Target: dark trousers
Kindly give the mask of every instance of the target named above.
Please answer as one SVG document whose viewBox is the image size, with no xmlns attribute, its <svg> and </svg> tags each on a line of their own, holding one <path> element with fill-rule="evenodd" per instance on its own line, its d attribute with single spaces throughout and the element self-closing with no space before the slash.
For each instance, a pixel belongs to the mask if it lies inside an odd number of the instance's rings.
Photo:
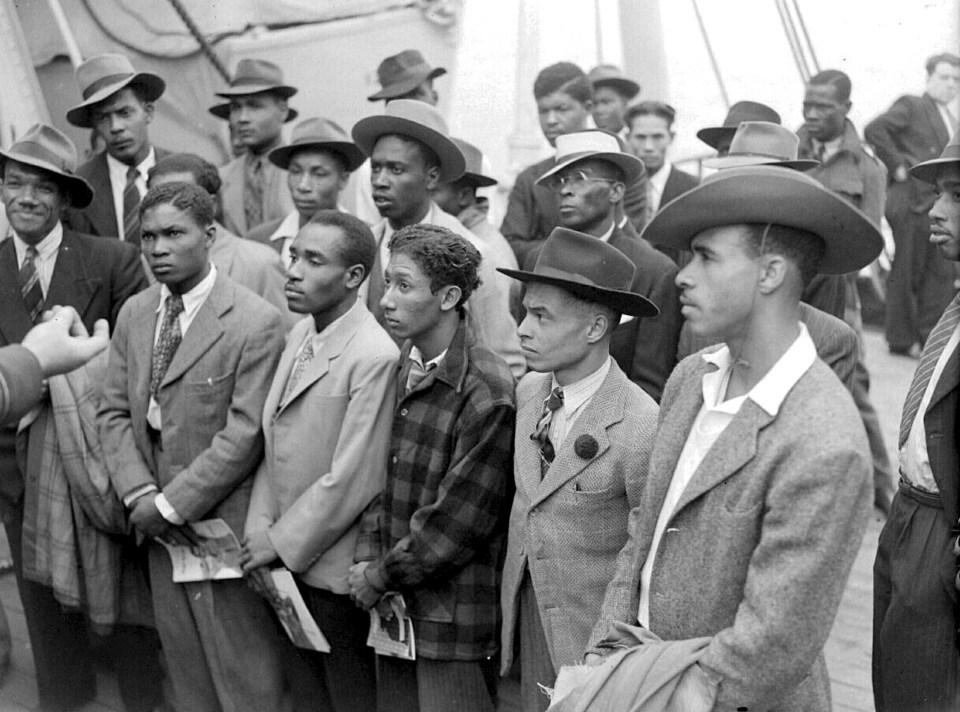
<svg viewBox="0 0 960 712">
<path fill-rule="evenodd" d="M 494 712 L 496 705 L 497 673 L 497 659 L 474 661 L 444 661 L 419 658 L 413 661 L 380 656 L 378 660 L 378 711 L 387 712 Z"/>
<path fill-rule="evenodd" d="M 936 497 L 925 496 L 901 484 L 880 537 L 874 569 L 874 607 L 872 672 L 876 712 L 955 712 L 960 709 L 960 653 L 954 645 L 954 602 L 958 594 L 954 584 L 956 565 L 952 551 L 951 528 Z"/>
<path fill-rule="evenodd" d="M 523 577 L 519 594 L 518 619 L 517 626 L 518 632 L 519 654 L 518 658 L 520 673 L 521 698 L 523 712 L 542 712 L 547 709 L 551 699 L 540 689 L 540 685 L 553 688 L 556 678 L 556 672 L 549 651 L 530 574 L 526 571 Z"/>
</svg>

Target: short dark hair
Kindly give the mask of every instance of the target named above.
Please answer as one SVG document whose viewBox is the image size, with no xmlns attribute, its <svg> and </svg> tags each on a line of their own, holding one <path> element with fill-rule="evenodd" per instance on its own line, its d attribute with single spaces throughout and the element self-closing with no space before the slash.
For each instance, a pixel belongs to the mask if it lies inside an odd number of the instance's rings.
<svg viewBox="0 0 960 712">
<path fill-rule="evenodd" d="M 946 63 L 954 67 L 960 67 L 960 56 L 950 53 L 938 53 L 928 58 L 925 64 L 926 72 L 928 77 L 933 74 L 937 66 L 941 63 Z"/>
<path fill-rule="evenodd" d="M 822 238 L 816 234 L 798 228 L 772 224 L 748 224 L 743 235 L 743 243 L 756 258 L 764 254 L 779 254 L 797 266 L 800 273 L 802 286 L 806 287 L 818 272 L 823 258 L 826 246 Z"/>
<path fill-rule="evenodd" d="M 602 314 L 607 318 L 608 326 L 604 334 L 605 337 L 610 337 L 615 329 L 619 326 L 621 315 L 617 310 L 604 304 L 586 299 L 561 288 L 563 295 L 563 301 L 565 305 L 579 310 L 583 313 L 589 312 Z"/>
<path fill-rule="evenodd" d="M 842 103 L 849 101 L 852 89 L 852 83 L 848 75 L 839 70 L 829 69 L 820 72 L 809 79 L 808 85 L 831 85 L 835 88 L 838 100 Z"/>
<path fill-rule="evenodd" d="M 200 227 L 206 227 L 214 222 L 215 206 L 212 198 L 206 190 L 197 185 L 183 182 L 173 182 L 151 187 L 140 203 L 139 210 L 141 222 L 146 211 L 162 205 L 169 204 L 178 209 L 189 214 Z"/>
<path fill-rule="evenodd" d="M 441 166 L 440 158 L 434 150 L 419 140 L 403 134 L 384 134 L 377 138 L 378 143 L 382 138 L 393 137 L 398 139 L 405 144 L 416 147 L 420 154 L 426 168 L 437 167 Z"/>
<path fill-rule="evenodd" d="M 338 228 L 341 233 L 341 238 L 338 243 L 338 251 L 343 265 L 348 267 L 359 264 L 364 268 L 364 280 L 370 275 L 376 257 L 377 245 L 372 232 L 367 224 L 355 216 L 336 210 L 318 210 L 304 226 L 318 225 Z"/>
<path fill-rule="evenodd" d="M 657 116 L 665 120 L 667 125 L 668 130 L 672 128 L 676 115 L 676 110 L 671 106 L 663 102 L 651 100 L 645 100 L 629 107 L 625 113 L 624 118 L 625 125 L 631 130 L 633 122 L 638 116 Z"/>
<path fill-rule="evenodd" d="M 464 238 L 446 228 L 429 224 L 415 224 L 400 229 L 392 236 L 388 245 L 389 252 L 406 254 L 412 259 L 429 279 L 431 292 L 435 294 L 444 286 L 457 286 L 462 294 L 457 307 L 460 311 L 472 293 L 480 286 L 479 269 L 482 258 L 478 250 Z"/>
<path fill-rule="evenodd" d="M 152 182 L 156 177 L 173 173 L 190 173 L 193 177 L 195 182 L 212 196 L 217 196 L 222 184 L 217 167 L 195 154 L 189 153 L 175 153 L 159 159 L 149 171 L 148 176 L 148 182 Z"/>
<path fill-rule="evenodd" d="M 538 100 L 556 92 L 563 92 L 581 104 L 585 104 L 593 100 L 593 89 L 590 80 L 580 67 L 570 62 L 559 62 L 542 69 L 535 80 L 533 88 L 534 97 Z"/>
</svg>

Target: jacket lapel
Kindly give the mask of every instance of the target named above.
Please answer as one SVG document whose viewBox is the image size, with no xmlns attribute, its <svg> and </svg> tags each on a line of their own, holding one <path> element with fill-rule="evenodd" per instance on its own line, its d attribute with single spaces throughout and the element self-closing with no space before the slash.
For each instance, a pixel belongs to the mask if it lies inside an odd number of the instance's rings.
<svg viewBox="0 0 960 712">
<path fill-rule="evenodd" d="M 33 325 L 26 310 L 20 290 L 18 278 L 19 269 L 12 237 L 0 242 L 0 306 L 0 332 L 4 336 L 0 343 L 13 344 L 21 342 L 23 338 Z"/>
<path fill-rule="evenodd" d="M 949 141 L 949 135 L 948 130 L 933 98 L 925 94 L 924 97 L 924 105 L 928 119 L 937 137 L 938 147 L 942 147 L 947 145 Z"/>
<path fill-rule="evenodd" d="M 524 494 L 527 501 L 532 503 L 536 498 L 541 485 L 541 462 L 538 443 L 532 438 L 541 415 L 544 401 L 548 397 L 552 380 L 549 374 L 538 374 L 539 382 L 525 402 L 519 403 L 516 421 L 515 450 L 516 464 L 515 471 L 516 487 Z"/>
<path fill-rule="evenodd" d="M 101 279 L 97 277 L 88 277 L 81 250 L 73 233 L 64 230 L 62 243 L 58 251 L 56 260 L 45 302 L 45 308 L 58 304 L 68 304 L 74 307 L 83 319 L 94 295 L 101 285 Z"/>
<path fill-rule="evenodd" d="M 960 346 L 958 346 L 951 355 L 946 364 L 937 382 L 926 411 L 928 411 L 934 407 L 945 397 L 952 391 L 960 387 Z"/>
<path fill-rule="evenodd" d="M 369 280 L 369 289 L 367 299 L 367 306 L 371 313 L 378 316 L 379 322 L 381 311 L 379 303 L 385 292 L 384 273 L 385 266 L 382 261 L 381 254 L 381 243 L 384 237 L 386 222 L 385 218 L 371 229 L 373 233 L 377 247 L 374 262 Z"/>
<path fill-rule="evenodd" d="M 93 165 L 88 181 L 93 189 L 96 198 L 86 210 L 88 219 L 98 235 L 120 237 L 120 229 L 117 223 L 106 153 L 104 152 L 98 156 Z"/>
<path fill-rule="evenodd" d="M 218 274 L 211 293 L 199 310 L 183 338 L 179 347 L 175 353 L 161 384 L 166 385 L 181 377 L 222 336 L 224 330 L 219 318 L 233 307 L 233 293 L 222 275 Z"/>
</svg>

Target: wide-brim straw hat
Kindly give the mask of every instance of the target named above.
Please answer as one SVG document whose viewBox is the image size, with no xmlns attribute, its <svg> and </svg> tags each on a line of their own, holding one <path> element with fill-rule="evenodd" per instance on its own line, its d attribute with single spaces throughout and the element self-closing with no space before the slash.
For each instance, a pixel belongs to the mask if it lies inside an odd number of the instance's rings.
<svg viewBox="0 0 960 712">
<path fill-rule="evenodd" d="M 741 123 L 737 129 L 726 156 L 704 159 L 703 165 L 710 168 L 723 169 L 755 165 L 770 165 L 804 171 L 811 169 L 821 164 L 816 160 L 798 158 L 799 139 L 795 133 L 776 123 L 755 121 Z"/>
<path fill-rule="evenodd" d="M 230 117 L 231 106 L 231 102 L 225 102 L 214 105 L 208 109 L 209 113 L 222 120 L 229 121 Z M 298 110 L 288 107 L 287 115 L 283 123 L 288 123 L 293 120 L 298 116 Z"/>
<path fill-rule="evenodd" d="M 598 238 L 563 227 L 556 227 L 544 243 L 532 271 L 497 268 L 499 272 L 525 283 L 540 283 L 559 287 L 585 300 L 605 305 L 620 313 L 640 317 L 653 317 L 659 313 L 658 307 L 645 297 L 630 290 L 635 273 L 635 265 L 624 253 Z"/>
<path fill-rule="evenodd" d="M 76 68 L 75 75 L 80 87 L 83 101 L 67 111 L 66 118 L 70 124 L 83 128 L 93 128 L 89 115 L 89 110 L 98 103 L 127 87 L 138 87 L 145 101 L 150 102 L 156 101 L 165 91 L 165 81 L 158 76 L 151 73 L 136 71 L 127 57 L 120 54 L 107 53 L 88 58 Z"/>
<path fill-rule="evenodd" d="M 594 89 L 605 86 L 609 86 L 630 100 L 637 96 L 640 92 L 641 88 L 638 83 L 626 77 L 616 65 L 605 64 L 596 66 L 588 72 L 588 77 Z"/>
<path fill-rule="evenodd" d="M 381 86 L 381 90 L 369 96 L 367 101 L 375 101 L 395 98 L 404 96 L 408 94 L 425 81 L 446 74 L 447 70 L 442 67 L 431 67 L 418 50 L 412 49 L 403 51 L 396 55 L 388 57 L 381 62 L 377 70 L 378 80 Z"/>
<path fill-rule="evenodd" d="M 707 127 L 699 130 L 696 135 L 699 139 L 713 148 L 717 150 L 724 139 L 731 140 L 740 124 L 746 121 L 763 121 L 778 124 L 782 123 L 780 115 L 770 107 L 758 102 L 750 101 L 740 101 L 731 106 L 721 127 Z"/>
<path fill-rule="evenodd" d="M 341 127 L 330 119 L 314 117 L 305 119 L 293 128 L 290 144 L 270 150 L 268 157 L 271 162 L 284 170 L 288 168 L 294 153 L 306 150 L 321 150 L 335 153 L 343 159 L 347 173 L 356 170 L 366 159 L 365 155 L 350 139 Z"/>
<path fill-rule="evenodd" d="M 405 99 L 390 101 L 386 106 L 383 114 L 367 117 L 357 122 L 351 132 L 355 143 L 367 157 L 371 156 L 376 143 L 381 136 L 394 134 L 408 137 L 419 141 L 434 151 L 440 161 L 440 182 L 452 182 L 458 179 L 464 174 L 466 166 L 464 157 L 457 145 L 450 139 L 447 125 L 438 111 L 430 105 L 420 101 Z"/>
<path fill-rule="evenodd" d="M 960 166 L 960 132 L 956 132 L 951 142 L 944 149 L 940 157 L 916 164 L 909 169 L 909 173 L 916 178 L 928 183 L 936 184 L 944 168 L 950 165 Z"/>
<path fill-rule="evenodd" d="M 719 171 L 709 176 L 697 187 L 683 194 L 661 208 L 644 230 L 642 236 L 652 243 L 687 250 L 693 238 L 707 229 L 736 224 L 773 224 L 805 230 L 820 237 L 826 245 L 819 272 L 825 274 L 842 274 L 856 271 L 869 264 L 878 256 L 883 246 L 883 239 L 878 229 L 860 210 L 804 173 L 772 166 L 750 166 Z"/>
<path fill-rule="evenodd" d="M 451 139 L 460 150 L 464 157 L 466 169 L 460 180 L 469 180 L 476 188 L 489 187 L 497 184 L 498 182 L 495 178 L 483 174 L 483 155 L 480 149 L 466 141 L 452 136 Z"/>
<path fill-rule="evenodd" d="M 7 150 L 0 150 L 0 156 L 4 161 L 11 160 L 39 168 L 55 175 L 56 181 L 64 187 L 70 196 L 70 205 L 75 208 L 85 208 L 93 201 L 94 191 L 87 181 L 75 174 L 78 161 L 76 148 L 67 136 L 52 126 L 41 124 L 35 124 Z"/>
<path fill-rule="evenodd" d="M 557 157 L 555 165 L 538 179 L 536 183 L 546 183 L 554 175 L 565 169 L 566 167 L 587 159 L 607 161 L 619 167 L 623 173 L 627 184 L 633 183 L 643 176 L 645 172 L 644 164 L 635 156 L 624 151 L 620 139 L 612 133 L 599 129 L 591 129 L 558 136 L 556 140 Z"/>
</svg>

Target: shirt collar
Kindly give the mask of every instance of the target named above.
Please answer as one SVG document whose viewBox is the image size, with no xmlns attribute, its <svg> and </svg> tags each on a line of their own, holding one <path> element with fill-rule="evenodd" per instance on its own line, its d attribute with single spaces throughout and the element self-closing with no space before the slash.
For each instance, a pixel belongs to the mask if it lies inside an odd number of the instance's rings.
<svg viewBox="0 0 960 712">
<path fill-rule="evenodd" d="M 602 365 L 592 373 L 577 381 L 566 386 L 560 386 L 556 379 L 555 373 L 552 377 L 551 391 L 559 386 L 563 393 L 563 408 L 568 413 L 575 412 L 594 395 L 608 375 L 611 365 L 611 359 L 609 355 Z"/>
<path fill-rule="evenodd" d="M 63 234 L 63 229 L 62 222 L 58 221 L 48 234 L 39 242 L 34 246 L 38 252 L 38 257 L 41 261 L 45 261 L 52 257 L 58 250 L 62 242 Z M 29 246 L 16 232 L 11 229 L 18 259 L 18 263 L 22 261 Z"/>
<path fill-rule="evenodd" d="M 672 169 L 671 163 L 665 161 L 664 163 L 658 171 L 652 174 L 648 174 L 648 179 L 652 187 L 656 189 L 659 195 L 662 195 L 667 181 Z"/>
<path fill-rule="evenodd" d="M 423 218 L 415 224 L 438 224 L 435 218 L 435 211 L 440 211 L 439 206 L 431 200 L 429 209 Z M 383 218 L 384 226 L 384 231 L 381 245 L 382 243 L 385 247 L 395 231 L 387 218 Z"/>
<path fill-rule="evenodd" d="M 116 181 L 122 184 L 126 182 L 126 177 L 130 166 L 120 161 L 108 153 L 106 153 L 109 174 L 112 182 Z M 138 173 L 143 180 L 147 180 L 149 171 L 156 164 L 155 149 L 151 146 L 146 157 L 136 166 Z"/>
<path fill-rule="evenodd" d="M 470 205 L 465 208 L 457 215 L 457 219 L 468 229 L 471 229 L 479 223 L 483 221 L 487 216 L 485 212 L 475 205 Z"/>
<path fill-rule="evenodd" d="M 805 326 L 801 321 L 799 335 L 769 371 L 744 397 L 753 401 L 771 416 L 776 416 L 788 393 L 814 362 L 817 357 L 816 349 Z M 729 347 L 725 345 L 716 351 L 702 355 L 704 361 L 717 367 L 717 371 L 709 372 L 703 376 L 704 403 L 716 403 L 721 396 L 720 389 L 732 362 Z M 740 399 L 730 399 L 738 404 Z"/>
<path fill-rule="evenodd" d="M 614 231 L 617 227 L 617 221 L 614 219 L 609 229 L 602 235 L 597 238 L 603 242 L 608 242 L 612 236 Z"/>
<path fill-rule="evenodd" d="M 270 241 L 275 241 L 295 237 L 299 231 L 299 213 L 295 210 L 285 216 L 273 234 L 269 238 Z"/>
<path fill-rule="evenodd" d="M 216 281 L 217 271 L 215 266 L 211 261 L 209 274 L 201 280 L 195 287 L 181 295 L 184 308 L 184 313 L 192 314 L 200 308 L 211 292 Z M 166 284 L 161 284 L 160 297 L 160 302 L 157 309 L 158 314 L 162 310 L 167 300 L 172 294 Z"/>
<path fill-rule="evenodd" d="M 409 358 L 425 370 L 429 370 L 431 368 L 438 367 L 446 355 L 449 348 L 444 350 L 437 356 L 429 361 L 424 363 L 422 354 L 416 346 L 412 346 L 410 351 Z"/>
<path fill-rule="evenodd" d="M 317 341 L 327 339 L 337 328 L 341 324 L 356 310 L 359 308 L 360 301 L 358 298 L 353 305 L 345 313 L 329 324 L 320 332 L 316 332 L 316 325 L 314 320 L 310 318 L 307 334 L 307 338 L 317 337 Z"/>
</svg>

